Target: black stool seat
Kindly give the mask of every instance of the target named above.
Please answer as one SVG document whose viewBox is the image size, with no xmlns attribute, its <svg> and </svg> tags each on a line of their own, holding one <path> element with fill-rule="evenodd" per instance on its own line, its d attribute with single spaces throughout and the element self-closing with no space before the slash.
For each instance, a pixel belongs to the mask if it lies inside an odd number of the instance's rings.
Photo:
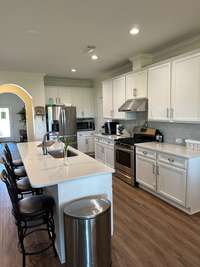
<svg viewBox="0 0 200 267">
<path fill-rule="evenodd" d="M 23 164 L 22 160 L 18 159 L 11 161 L 13 162 L 13 166 L 16 167 L 24 166 L 23 165 Z"/>
<path fill-rule="evenodd" d="M 32 188 L 30 184 L 30 182 L 28 178 L 29 177 L 22 177 L 21 179 L 16 181 L 17 187 L 20 191 L 26 191 L 30 190 L 31 192 Z"/>
<path fill-rule="evenodd" d="M 36 195 L 34 196 L 30 196 L 23 199 L 18 202 L 19 206 L 19 210 L 22 216 L 24 217 L 29 216 L 27 217 L 34 216 L 37 214 L 42 213 L 45 211 L 51 211 L 53 208 L 54 204 L 54 200 L 52 197 L 45 195 Z"/>
<path fill-rule="evenodd" d="M 14 172 L 17 177 L 23 177 L 27 176 L 26 172 L 24 167 L 22 166 L 23 167 L 19 167 L 15 169 L 14 168 Z"/>
</svg>

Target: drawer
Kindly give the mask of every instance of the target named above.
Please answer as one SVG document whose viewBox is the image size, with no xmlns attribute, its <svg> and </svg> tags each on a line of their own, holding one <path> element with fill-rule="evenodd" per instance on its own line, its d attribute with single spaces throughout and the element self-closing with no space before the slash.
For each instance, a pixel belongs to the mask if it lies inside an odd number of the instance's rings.
<svg viewBox="0 0 200 267">
<path fill-rule="evenodd" d="M 148 158 L 152 159 L 156 159 L 156 152 L 151 150 L 140 148 L 136 148 L 136 154 L 141 155 Z"/>
<path fill-rule="evenodd" d="M 169 164 L 173 166 L 178 167 L 184 169 L 188 168 L 187 167 L 187 160 L 183 158 L 168 154 L 162 153 L 158 153 L 158 162 Z"/>
<path fill-rule="evenodd" d="M 81 131 L 77 132 L 77 137 L 88 136 L 94 136 L 94 131 Z"/>
</svg>

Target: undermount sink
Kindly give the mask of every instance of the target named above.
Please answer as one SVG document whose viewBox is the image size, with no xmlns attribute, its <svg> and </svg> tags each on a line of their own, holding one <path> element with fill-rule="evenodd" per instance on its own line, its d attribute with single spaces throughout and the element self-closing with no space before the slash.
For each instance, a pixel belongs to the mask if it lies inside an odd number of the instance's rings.
<svg viewBox="0 0 200 267">
<path fill-rule="evenodd" d="M 64 155 L 63 150 L 50 150 L 49 152 L 48 150 L 48 155 L 49 153 L 52 157 L 57 158 L 64 158 Z M 70 157 L 78 156 L 77 154 L 69 150 L 67 152 L 67 156 Z"/>
</svg>

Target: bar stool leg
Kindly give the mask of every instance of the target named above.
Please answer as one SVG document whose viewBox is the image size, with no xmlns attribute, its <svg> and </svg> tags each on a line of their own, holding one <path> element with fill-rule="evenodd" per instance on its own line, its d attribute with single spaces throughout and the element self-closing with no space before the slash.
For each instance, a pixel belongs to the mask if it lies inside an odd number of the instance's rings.
<svg viewBox="0 0 200 267">
<path fill-rule="evenodd" d="M 25 234 L 22 227 L 20 226 L 22 225 L 17 224 L 18 233 L 19 243 L 22 255 L 22 266 L 25 267 L 26 265 L 26 256 L 24 244 L 24 236 Z"/>
</svg>

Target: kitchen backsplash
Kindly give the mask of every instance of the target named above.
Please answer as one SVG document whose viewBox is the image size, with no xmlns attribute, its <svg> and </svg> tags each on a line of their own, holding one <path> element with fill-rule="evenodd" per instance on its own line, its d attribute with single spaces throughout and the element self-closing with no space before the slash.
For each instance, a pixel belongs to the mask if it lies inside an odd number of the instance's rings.
<svg viewBox="0 0 200 267">
<path fill-rule="evenodd" d="M 176 123 L 158 122 L 149 122 L 149 126 L 152 127 L 159 129 L 164 135 L 164 142 L 171 143 L 176 143 L 176 139 L 179 138 L 183 139 L 183 141 L 186 139 L 191 139 L 200 140 L 200 124 L 180 123 Z"/>
</svg>

